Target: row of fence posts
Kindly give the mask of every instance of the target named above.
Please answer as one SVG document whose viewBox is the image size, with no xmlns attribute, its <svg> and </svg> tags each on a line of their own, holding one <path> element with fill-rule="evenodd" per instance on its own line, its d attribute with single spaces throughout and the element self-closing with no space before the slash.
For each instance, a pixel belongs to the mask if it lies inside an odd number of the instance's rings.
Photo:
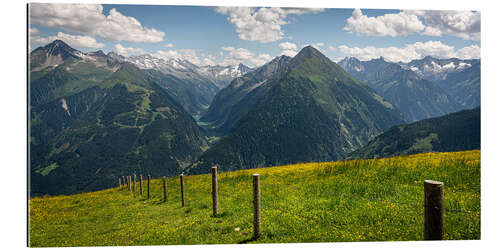
<svg viewBox="0 0 500 250">
<path fill-rule="evenodd" d="M 119 187 L 126 186 L 129 191 L 131 191 L 135 192 L 136 180 L 136 174 L 132 175 L 134 176 L 123 176 L 120 178 L 118 178 L 118 185 Z M 167 199 L 167 185 L 166 178 L 167 177 L 163 176 L 163 186 L 164 200 L 166 203 Z M 149 174 L 147 177 L 147 198 L 149 199 L 151 195 L 150 191 L 150 187 L 151 177 Z M 139 176 L 139 184 L 140 194 L 143 195 L 143 178 L 142 174 L 140 175 Z M 182 203 L 184 207 L 184 192 L 183 177 L 181 174 L 181 181 Z"/>
<path fill-rule="evenodd" d="M 444 204 L 443 183 L 438 181 L 428 180 L 424 180 L 424 240 L 444 240 Z M 256 239 L 261 236 L 261 210 L 260 187 L 260 174 L 252 174 L 253 184 L 253 213 L 254 217 L 253 222 L 254 235 L 253 238 Z M 218 194 L 218 188 L 217 167 L 213 166 L 212 169 L 212 192 L 213 216 L 216 217 L 219 211 Z M 132 180 L 131 176 L 118 178 L 118 184 L 120 188 L 125 184 L 130 192 L 132 188 L 135 193 L 136 174 L 133 174 L 133 184 L 131 184 Z M 183 208 L 185 206 L 184 177 L 181 173 L 180 178 L 181 203 Z M 167 184 L 166 177 L 163 175 L 163 199 L 166 203 L 168 197 L 167 190 Z M 147 199 L 150 199 L 150 188 L 151 176 L 147 175 Z M 139 174 L 140 194 L 143 195 L 143 176 Z"/>
</svg>

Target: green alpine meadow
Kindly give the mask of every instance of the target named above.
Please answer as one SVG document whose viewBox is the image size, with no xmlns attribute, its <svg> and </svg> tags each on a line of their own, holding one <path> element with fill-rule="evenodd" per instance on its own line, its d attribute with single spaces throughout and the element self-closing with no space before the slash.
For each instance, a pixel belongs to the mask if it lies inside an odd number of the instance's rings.
<svg viewBox="0 0 500 250">
<path fill-rule="evenodd" d="M 479 240 L 481 234 L 480 217 L 480 150 L 451 153 L 428 153 L 373 160 L 357 160 L 310 163 L 219 173 L 219 213 L 214 217 L 212 213 L 211 175 L 185 176 L 185 207 L 181 206 L 179 177 L 167 178 L 168 201 L 163 200 L 162 179 L 151 180 L 151 198 L 147 199 L 146 190 L 141 196 L 138 182 L 134 192 L 128 190 L 125 186 L 68 196 L 41 197 L 30 199 L 30 247 L 98 246 L 209 244 L 328 242 L 375 241 L 412 241 L 424 239 L 424 180 L 429 179 L 444 181 L 445 240 Z M 260 173 L 262 236 L 258 239 L 253 239 L 252 178 L 253 173 Z"/>
<path fill-rule="evenodd" d="M 28 7 L 27 104 L 28 119 L 27 142 L 28 247 L 63 247 L 344 242 L 482 240 L 481 204 L 481 16 L 478 10 L 434 10 L 262 7 L 119 4 L 29 3 Z"/>
</svg>

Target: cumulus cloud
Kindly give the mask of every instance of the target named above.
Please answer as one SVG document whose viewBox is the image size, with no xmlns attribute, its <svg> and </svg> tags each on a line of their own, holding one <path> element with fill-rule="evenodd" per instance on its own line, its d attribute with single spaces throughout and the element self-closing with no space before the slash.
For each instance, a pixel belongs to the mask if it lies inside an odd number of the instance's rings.
<svg viewBox="0 0 500 250">
<path fill-rule="evenodd" d="M 215 56 L 214 56 L 210 54 L 204 57 L 202 61 L 202 65 L 216 65 L 215 60 L 216 60 Z"/>
<path fill-rule="evenodd" d="M 166 51 L 160 50 L 158 50 L 153 56 L 163 59 L 167 59 L 180 58 L 181 56 L 177 51 L 173 50 Z"/>
<path fill-rule="evenodd" d="M 119 54 L 125 56 L 133 55 L 137 55 L 146 54 L 147 52 L 143 49 L 141 48 L 125 47 L 120 44 L 117 44 L 114 46 L 114 50 Z"/>
<path fill-rule="evenodd" d="M 171 43 L 167 43 L 169 44 L 166 44 L 163 46 L 168 47 L 173 47 L 175 46 Z"/>
<path fill-rule="evenodd" d="M 280 43 L 279 46 L 282 50 L 297 50 L 297 45 L 293 43 L 287 42 L 282 42 L 284 43 Z"/>
<path fill-rule="evenodd" d="M 432 10 L 428 11 L 416 10 L 408 10 L 397 13 L 386 14 L 374 17 L 369 17 L 363 14 L 360 9 L 355 9 L 350 17 L 346 20 L 347 24 L 343 29 L 351 33 L 358 33 L 375 36 L 403 36 L 415 33 L 419 33 L 423 35 L 435 36 L 450 35 L 460 37 L 467 40 L 480 40 L 480 12 L 468 11 L 440 11 Z"/>
<path fill-rule="evenodd" d="M 323 42 L 319 42 L 312 44 L 313 47 L 320 51 L 324 53 L 324 50 L 321 48 L 325 45 L 324 44 Z"/>
<path fill-rule="evenodd" d="M 290 57 L 294 57 L 298 52 L 295 50 L 283 50 L 282 53 L 282 55 L 285 55 Z"/>
<path fill-rule="evenodd" d="M 224 47 L 223 46 L 221 55 L 223 58 L 221 65 L 236 65 L 242 63 L 248 64 L 251 66 L 260 66 L 266 63 L 273 58 L 268 54 L 264 53 L 258 55 L 244 48 Z"/>
<path fill-rule="evenodd" d="M 282 49 L 282 54 L 288 56 L 293 57 L 298 53 L 297 50 L 297 45 L 293 43 L 288 42 L 284 42 L 279 44 L 280 49 Z"/>
<path fill-rule="evenodd" d="M 465 47 L 455 52 L 455 47 L 444 44 L 439 41 L 429 41 L 427 42 L 418 42 L 411 44 L 409 44 L 402 48 L 396 47 L 376 48 L 378 47 L 370 46 L 364 48 L 354 47 L 349 47 L 345 45 L 337 46 L 340 52 L 348 56 L 354 56 L 361 60 L 370 60 L 383 56 L 385 60 L 393 62 L 408 62 L 414 59 L 420 59 L 426 56 L 430 56 L 438 58 L 449 58 L 456 57 L 462 59 L 480 58 L 480 48 L 476 45 Z"/>
<path fill-rule="evenodd" d="M 363 14 L 360 9 L 355 9 L 350 17 L 346 20 L 347 26 L 343 29 L 351 33 L 359 33 L 376 36 L 390 36 L 394 37 L 400 35 L 407 35 L 424 30 L 425 26 L 416 15 L 403 13 L 403 12 L 395 14 L 387 14 L 375 17 L 369 17 Z"/>
<path fill-rule="evenodd" d="M 32 3 L 30 6 L 30 20 L 32 24 L 48 27 L 56 27 L 71 32 L 80 33 L 85 35 L 94 37 L 98 36 L 107 41 L 156 42 L 162 42 L 165 33 L 152 28 L 143 27 L 141 23 L 136 19 L 132 17 L 123 15 L 114 8 L 110 10 L 108 15 L 103 14 L 103 6 L 98 4 L 60 4 Z"/>
<path fill-rule="evenodd" d="M 61 40 L 65 42 L 69 45 L 73 47 L 88 48 L 102 48 L 106 46 L 102 43 L 97 42 L 95 38 L 89 36 L 73 35 L 67 34 L 62 32 L 58 32 L 56 36 L 41 37 L 37 35 L 31 36 L 30 37 L 31 42 L 38 44 L 46 44 L 50 43 L 55 40 Z M 32 31 L 30 28 L 30 36 Z"/>
<path fill-rule="evenodd" d="M 461 49 L 460 49 L 456 52 L 456 56 L 459 58 L 464 59 L 473 59 L 480 58 L 480 47 L 476 45 L 470 45 L 472 46 L 465 47 Z"/>
<path fill-rule="evenodd" d="M 214 55 L 202 53 L 200 55 L 197 50 L 191 49 L 181 49 L 179 50 L 169 50 L 167 51 L 163 50 L 159 50 L 154 53 L 153 56 L 159 58 L 167 60 L 172 59 L 183 59 L 188 61 L 196 65 L 215 65 L 215 61 L 216 59 Z"/>
<path fill-rule="evenodd" d="M 224 15 L 228 15 L 228 21 L 232 23 L 236 28 L 239 38 L 243 40 L 254 41 L 258 41 L 262 43 L 274 42 L 280 40 L 285 36 L 281 26 L 290 23 L 286 20 L 288 15 L 300 15 L 310 13 L 315 13 L 323 11 L 323 9 L 312 9 L 290 8 L 269 8 L 261 7 L 263 8 L 240 7 L 215 7 L 216 12 Z"/>
<path fill-rule="evenodd" d="M 37 28 L 29 28 L 29 35 L 34 37 L 35 36 L 40 36 L 41 34 Z"/>
<path fill-rule="evenodd" d="M 336 47 L 334 46 L 328 46 L 328 50 L 333 51 L 337 50 L 336 49 Z"/>
<path fill-rule="evenodd" d="M 423 11 L 405 11 L 405 13 L 418 15 L 425 21 L 426 27 L 423 34 L 433 36 L 440 36 L 444 34 L 456 36 L 468 40 L 480 40 L 480 24 L 481 20 L 480 16 L 480 12 L 468 11 L 445 11 L 427 10 Z"/>
<path fill-rule="evenodd" d="M 228 46 L 229 47 L 222 47 L 219 55 L 222 59 L 220 65 L 226 66 L 227 65 L 236 65 L 242 63 L 252 66 L 259 66 L 271 60 L 273 58 L 267 54 L 256 54 L 246 49 L 242 48 L 236 48 Z M 182 49 L 178 50 L 159 50 L 152 54 L 155 57 L 167 60 L 172 59 L 184 59 L 196 65 L 202 66 L 203 65 L 216 65 L 217 58 L 213 55 L 191 49 Z"/>
</svg>

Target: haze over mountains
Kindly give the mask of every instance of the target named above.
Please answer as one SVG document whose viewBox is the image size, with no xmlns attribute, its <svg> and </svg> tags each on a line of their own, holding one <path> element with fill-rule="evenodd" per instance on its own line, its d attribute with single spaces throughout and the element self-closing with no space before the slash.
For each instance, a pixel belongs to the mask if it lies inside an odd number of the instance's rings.
<svg viewBox="0 0 500 250">
<path fill-rule="evenodd" d="M 360 61 L 355 58 L 346 58 L 339 62 L 344 69 L 356 78 L 367 84 L 402 111 L 406 121 L 413 122 L 427 118 L 439 116 L 463 109 L 476 107 L 480 105 L 480 79 L 479 60 L 461 60 L 457 59 L 441 60 L 429 57 L 419 60 L 414 60 L 407 64 L 387 62 L 382 58 L 365 61 Z"/>
<path fill-rule="evenodd" d="M 305 47 L 294 57 L 278 56 L 262 66 L 252 69 L 242 64 L 230 66 L 198 66 L 182 58 L 162 59 L 147 55 L 125 57 L 112 52 L 106 54 L 101 51 L 83 53 L 58 40 L 34 50 L 30 55 L 30 167 L 32 195 L 51 194 L 65 194 L 99 189 L 114 185 L 118 176 L 133 173 L 150 173 L 154 176 L 178 174 L 182 172 L 205 173 L 215 164 L 223 171 L 300 162 L 338 160 L 348 156 L 394 126 L 450 113 L 480 105 L 480 60 L 439 60 L 427 57 L 407 64 L 386 62 L 383 58 L 363 62 L 353 58 L 347 58 L 336 64 L 312 46 Z"/>
<path fill-rule="evenodd" d="M 428 56 L 420 60 L 414 60 L 403 66 L 408 67 L 423 78 L 431 81 L 435 81 L 440 87 L 448 93 L 459 103 L 464 107 L 469 109 L 474 108 L 480 105 L 480 90 L 481 72 L 480 68 L 481 64 L 480 59 L 462 60 L 456 58 L 446 59 L 437 59 Z"/>
</svg>

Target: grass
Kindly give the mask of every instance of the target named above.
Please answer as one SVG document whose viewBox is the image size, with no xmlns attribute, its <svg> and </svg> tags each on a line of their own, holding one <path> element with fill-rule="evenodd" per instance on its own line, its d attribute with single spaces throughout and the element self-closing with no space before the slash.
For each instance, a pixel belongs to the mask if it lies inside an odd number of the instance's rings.
<svg viewBox="0 0 500 250">
<path fill-rule="evenodd" d="M 179 177 L 167 178 L 169 196 L 166 204 L 162 200 L 161 178 L 152 180 L 152 198 L 148 200 L 139 194 L 139 184 L 134 193 L 118 188 L 76 195 L 34 198 L 30 199 L 30 247 L 62 246 L 105 246 L 138 245 L 300 242 L 379 241 L 423 240 L 424 219 L 423 200 L 423 181 L 427 179 L 444 181 L 445 209 L 445 240 L 465 240 L 480 239 L 480 150 L 452 153 L 430 153 L 382 159 L 299 164 L 286 166 L 219 173 L 219 215 L 213 218 L 211 204 L 211 175 L 185 176 L 186 207 L 181 207 Z M 261 173 L 262 238 L 252 240 L 252 173 Z"/>
</svg>

